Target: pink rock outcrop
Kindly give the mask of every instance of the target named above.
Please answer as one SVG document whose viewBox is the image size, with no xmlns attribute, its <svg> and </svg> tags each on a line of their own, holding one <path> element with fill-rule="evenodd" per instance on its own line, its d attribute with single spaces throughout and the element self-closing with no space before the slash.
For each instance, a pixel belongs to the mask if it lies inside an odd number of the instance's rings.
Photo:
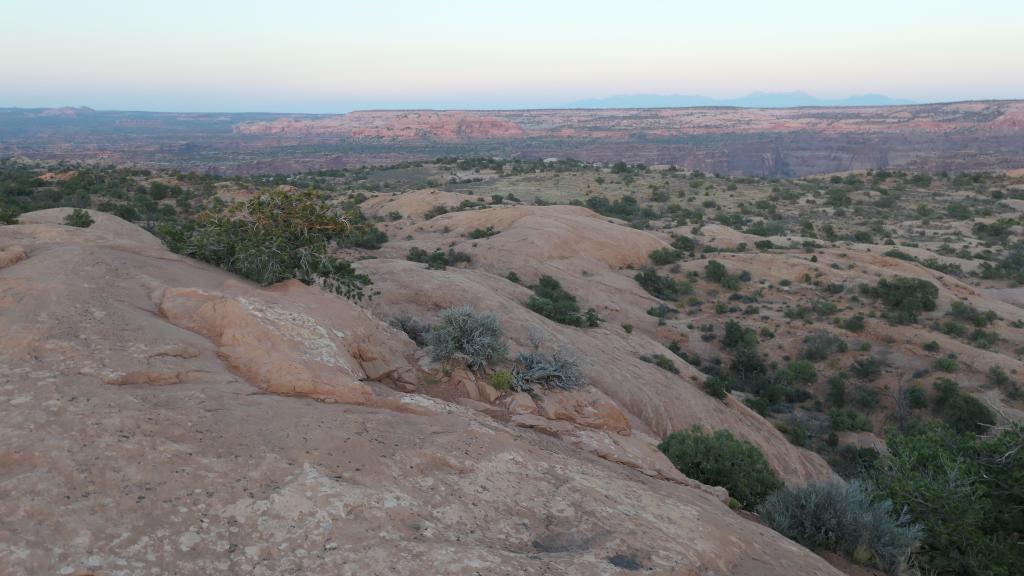
<svg viewBox="0 0 1024 576">
<path fill-rule="evenodd" d="M 413 367 L 403 354 L 415 345 L 354 303 L 293 283 L 265 289 L 234 279 L 219 269 L 175 256 L 147 241 L 132 242 L 136 227 L 112 218 L 95 231 L 42 222 L 0 227 L 0 249 L 20 244 L 32 257 L 0 270 L 0 489 L 0 574 L 391 574 L 613 574 L 623 562 L 654 574 L 838 576 L 838 572 L 813 553 L 730 511 L 717 494 L 666 469 L 661 475 L 635 467 L 654 446 L 635 431 L 628 435 L 537 416 L 542 421 L 572 429 L 556 439 L 450 402 L 393 391 Z M 366 388 L 393 405 L 316 402 L 302 395 L 362 401 Z"/>
</svg>

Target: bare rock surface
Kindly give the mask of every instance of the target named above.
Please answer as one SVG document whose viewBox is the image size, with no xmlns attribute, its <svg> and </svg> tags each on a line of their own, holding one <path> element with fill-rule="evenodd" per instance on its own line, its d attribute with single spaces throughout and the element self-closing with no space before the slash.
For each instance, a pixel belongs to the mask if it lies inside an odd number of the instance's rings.
<svg viewBox="0 0 1024 576">
<path fill-rule="evenodd" d="M 354 304 L 293 283 L 262 290 L 209 266 L 170 254 L 137 227 L 102 214 L 88 230 L 60 226 L 61 213 L 26 214 L 21 225 L 0 227 L 0 251 L 21 246 L 29 256 L 0 269 L 0 574 L 163 574 L 619 574 L 623 573 L 752 575 L 839 574 L 822 559 L 764 527 L 731 512 L 714 493 L 687 484 L 659 479 L 593 454 L 602 444 L 611 455 L 652 450 L 652 439 L 589 428 L 573 429 L 579 445 L 509 425 L 476 410 L 420 395 L 396 392 L 417 379 L 411 342 Z M 656 380 L 652 394 L 668 386 Z"/>
<path fill-rule="evenodd" d="M 366 201 L 363 205 L 364 210 L 369 214 L 383 217 L 392 212 L 397 212 L 404 217 L 422 220 L 427 212 L 439 206 L 448 209 L 456 207 L 462 202 L 468 199 L 465 195 L 431 189 L 425 189 L 414 192 L 397 196 L 385 195 L 378 195 Z"/>
</svg>

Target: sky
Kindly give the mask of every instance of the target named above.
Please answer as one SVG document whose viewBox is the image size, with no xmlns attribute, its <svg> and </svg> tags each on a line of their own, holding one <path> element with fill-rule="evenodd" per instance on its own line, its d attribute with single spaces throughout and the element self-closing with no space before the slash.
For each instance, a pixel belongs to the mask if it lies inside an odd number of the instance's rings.
<svg viewBox="0 0 1024 576">
<path fill-rule="evenodd" d="M 0 107 L 88 106 L 99 109 L 215 112 L 344 112 L 355 109 L 408 108 L 512 108 L 553 107 L 577 100 L 627 94 L 697 94 L 719 98 L 738 97 L 754 91 L 778 92 L 802 90 L 827 99 L 873 92 L 920 102 L 1024 97 L 1024 0 L 617 0 L 518 0 L 514 1 L 314 0 L 0 0 Z"/>
</svg>

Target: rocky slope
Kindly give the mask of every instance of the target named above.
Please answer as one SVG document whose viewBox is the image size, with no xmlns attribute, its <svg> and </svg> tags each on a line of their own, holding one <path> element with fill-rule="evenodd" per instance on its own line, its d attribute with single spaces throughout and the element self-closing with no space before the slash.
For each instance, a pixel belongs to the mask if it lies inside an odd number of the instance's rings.
<svg viewBox="0 0 1024 576">
<path fill-rule="evenodd" d="M 292 282 L 262 290 L 214 268 L 173 255 L 141 229 L 101 212 L 88 230 L 59 225 L 65 209 L 24 215 L 21 224 L 0 229 L 0 573 L 85 574 L 331 573 L 344 574 L 614 574 L 641 571 L 657 574 L 839 574 L 820 558 L 726 508 L 719 493 L 661 468 L 642 431 L 649 418 L 632 418 L 628 394 L 617 399 L 613 386 L 582 393 L 575 399 L 546 398 L 517 421 L 491 417 L 486 398 L 453 403 L 420 394 L 432 370 L 410 340 L 359 306 Z M 760 426 L 756 418 L 725 407 L 711 410 L 726 425 Z M 383 281 L 407 263 L 372 262 Z M 391 280 L 372 308 L 382 311 Z M 489 281 L 482 275 L 465 288 Z M 685 396 L 687 383 L 673 386 Z"/>
<path fill-rule="evenodd" d="M 653 353 L 675 356 L 649 334 L 626 334 L 620 326 L 623 321 L 641 324 L 658 301 L 644 291 L 632 280 L 630 268 L 642 266 L 651 250 L 668 246 L 660 236 L 610 222 L 585 208 L 570 206 L 515 206 L 451 213 L 420 222 L 414 218 L 420 207 L 438 196 L 428 190 L 396 196 L 392 202 L 380 203 L 380 196 L 368 210 L 389 211 L 411 209 L 412 220 L 399 221 L 388 230 L 395 237 L 408 239 L 390 242 L 381 250 L 380 258 L 359 263 L 360 269 L 372 277 L 382 293 L 369 304 L 381 316 L 408 315 L 431 320 L 443 308 L 469 303 L 497 314 L 516 349 L 527 349 L 538 335 L 549 345 L 570 347 L 579 358 L 588 380 L 636 418 L 643 430 L 660 437 L 697 423 L 711 429 L 725 428 L 758 445 L 780 476 L 792 483 L 832 478 L 831 470 L 818 455 L 791 446 L 776 429 L 737 400 L 717 401 L 699 389 L 705 377 L 683 361 L 676 361 L 683 374 L 677 376 L 639 358 Z M 503 277 L 513 270 L 526 285 L 535 283 L 541 274 L 555 277 L 568 291 L 577 296 L 584 308 L 593 306 L 606 321 L 602 327 L 582 329 L 558 324 L 531 311 L 523 305 L 532 291 Z M 412 245 L 432 249 L 448 247 L 456 237 L 454 248 L 472 254 L 472 269 L 427 270 L 423 265 L 404 261 L 404 254 Z M 491 227 L 499 234 L 476 241 L 463 238 L 470 231 Z"/>
<path fill-rule="evenodd" d="M 359 265 L 385 292 L 369 305 L 383 317 L 407 315 L 431 321 L 442 308 L 474 302 L 498 314 L 516 349 L 527 349 L 533 336 L 540 335 L 552 346 L 566 346 L 578 353 L 590 382 L 636 419 L 635 429 L 658 437 L 692 424 L 728 429 L 759 446 L 779 475 L 791 482 L 828 479 L 832 473 L 817 454 L 794 447 L 772 426 L 741 403 L 742 391 L 719 403 L 700 389 L 705 376 L 666 347 L 673 342 L 704 361 L 704 372 L 724 353 L 721 343 L 705 336 L 721 333 L 732 318 L 764 335 L 761 350 L 769 361 L 783 365 L 802 356 L 808 336 L 824 331 L 846 345 L 817 364 L 809 391 L 816 400 L 829 398 L 829 377 L 868 357 L 878 360 L 879 372 L 869 378 L 850 377 L 850 397 L 868 388 L 873 399 L 870 428 L 877 436 L 839 431 L 843 443 L 880 445 L 882 431 L 908 417 L 901 395 L 912 385 L 928 392 L 938 379 L 950 377 L 994 412 L 997 424 L 1019 421 L 1024 415 L 1011 387 L 992 385 L 992 370 L 1002 370 L 1014 381 L 1024 370 L 1019 354 L 1024 344 L 1024 316 L 1019 306 L 1020 288 L 984 289 L 970 284 L 970 278 L 953 276 L 920 263 L 933 258 L 969 269 L 979 261 L 941 255 L 923 247 L 899 247 L 920 259 L 915 263 L 886 254 L 893 246 L 850 242 L 833 243 L 792 235 L 762 238 L 715 223 L 643 232 L 580 207 L 507 205 L 455 212 L 424 219 L 431 206 L 458 206 L 460 195 L 428 189 L 398 194 L 380 194 L 363 203 L 364 211 L 381 217 L 398 212 L 403 218 L 385 224 L 392 240 Z M 693 237 L 701 245 L 721 250 L 660 267 L 659 273 L 691 284 L 696 305 L 686 304 L 688 296 L 675 301 L 675 312 L 659 320 L 647 312 L 660 304 L 632 278 L 638 268 L 649 265 L 648 253 L 668 245 L 669 233 Z M 883 319 L 884 310 L 876 301 L 858 295 L 858 287 L 899 276 L 930 281 L 938 290 L 936 310 L 923 315 L 919 325 L 896 326 Z M 578 299 L 582 308 L 594 307 L 604 321 L 599 328 L 574 328 L 552 322 L 525 308 L 539 275 L 550 275 Z M 996 315 L 990 330 L 998 333 L 999 341 L 986 348 L 935 328 L 947 322 L 954 302 Z M 429 251 L 453 249 L 471 255 L 471 262 L 441 272 L 404 260 L 413 247 Z M 740 291 L 757 304 L 738 306 L 727 290 L 704 277 L 705 266 L 714 259 L 733 273 L 750 275 Z M 815 414 L 802 409 L 782 414 L 782 422 L 803 425 L 824 439 L 831 425 L 820 403 Z M 815 252 L 783 250 L 734 250 L 741 243 L 751 246 L 764 239 L 780 247 L 813 243 Z M 681 373 L 677 376 L 641 359 L 659 354 L 671 359 Z M 934 368 L 938 359 L 952 354 L 957 360 L 955 375 Z M 844 326 L 844 319 L 861 313 L 865 327 L 858 331 Z M 814 307 L 832 305 L 830 315 L 815 318 Z M 517 284 L 505 278 L 510 271 L 520 278 Z M 491 235 L 473 240 L 484 229 Z"/>
</svg>

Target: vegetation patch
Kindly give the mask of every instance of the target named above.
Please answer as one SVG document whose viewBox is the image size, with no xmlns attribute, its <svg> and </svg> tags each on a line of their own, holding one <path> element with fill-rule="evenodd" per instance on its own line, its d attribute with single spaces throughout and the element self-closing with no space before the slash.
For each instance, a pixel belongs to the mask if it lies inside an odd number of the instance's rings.
<svg viewBox="0 0 1024 576">
<path fill-rule="evenodd" d="M 65 225 L 82 228 L 87 228 L 94 224 L 94 220 L 88 212 L 80 208 L 76 208 L 64 217 L 63 222 Z"/>
<path fill-rule="evenodd" d="M 595 309 L 591 308 L 582 313 L 575 297 L 562 288 L 559 282 L 552 277 L 545 275 L 540 277 L 538 284 L 533 287 L 534 293 L 527 301 L 526 306 L 531 310 L 547 318 L 566 325 L 581 327 L 595 327 L 599 325 L 600 319 Z"/>
<path fill-rule="evenodd" d="M 787 537 L 813 550 L 827 550 L 838 553 L 855 563 L 883 570 L 889 574 L 897 576 L 907 568 L 908 558 L 921 540 L 922 526 L 913 523 L 905 509 L 897 509 L 891 501 L 877 496 L 867 484 L 859 481 L 847 483 L 810 484 L 796 489 L 783 489 L 769 496 L 756 510 L 767 525 Z"/>
<path fill-rule="evenodd" d="M 782 487 L 782 483 L 771 469 L 760 450 L 749 442 L 736 438 L 728 430 L 719 430 L 707 435 L 698 425 L 688 430 L 682 430 L 672 433 L 659 444 L 659 448 L 680 471 L 689 477 L 709 485 L 725 487 L 731 496 L 740 502 L 744 508 L 755 509 L 768 495 Z"/>
<path fill-rule="evenodd" d="M 503 360 L 507 353 L 507 347 L 499 321 L 495 315 L 488 313 L 478 313 L 468 305 L 446 309 L 441 313 L 438 324 L 431 329 L 426 340 L 430 348 L 431 359 L 438 362 L 461 361 L 473 370 Z"/>
<path fill-rule="evenodd" d="M 330 252 L 333 247 L 348 246 L 364 235 L 369 224 L 354 224 L 327 202 L 323 195 L 312 191 L 298 192 L 277 190 L 258 194 L 252 199 L 202 213 L 194 222 L 169 223 L 158 229 L 170 250 L 216 265 L 266 286 L 289 279 L 297 279 L 306 284 L 319 285 L 332 292 L 357 300 L 361 299 L 371 279 L 355 272 L 349 263 L 332 256 Z"/>
<path fill-rule="evenodd" d="M 905 277 L 898 277 L 891 279 L 882 279 L 873 287 L 865 285 L 861 285 L 861 292 L 873 298 L 880 300 L 888 309 L 887 318 L 897 324 L 911 324 L 917 321 L 921 313 L 935 310 L 938 293 L 938 288 L 930 282 L 925 280 Z"/>
</svg>

